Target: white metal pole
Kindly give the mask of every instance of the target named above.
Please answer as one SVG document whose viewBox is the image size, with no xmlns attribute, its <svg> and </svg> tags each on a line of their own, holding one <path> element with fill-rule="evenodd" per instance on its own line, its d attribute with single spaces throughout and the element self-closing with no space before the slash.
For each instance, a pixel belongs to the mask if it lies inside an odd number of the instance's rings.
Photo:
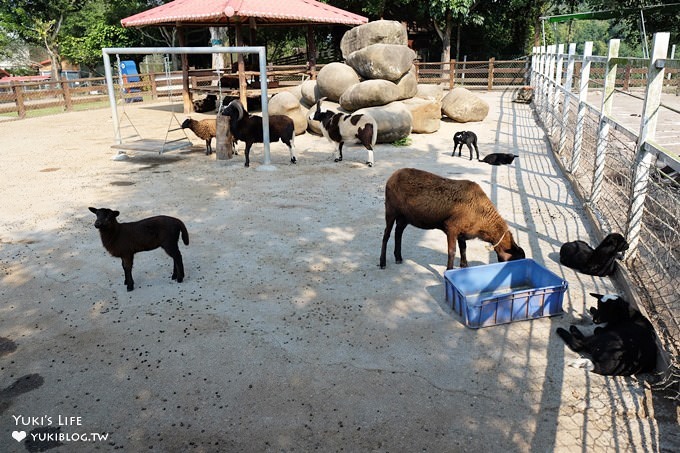
<svg viewBox="0 0 680 453">
<path fill-rule="evenodd" d="M 582 146 L 584 125 L 586 112 L 586 105 L 588 94 L 589 81 L 591 64 L 591 59 L 593 43 L 588 40 L 585 44 L 580 77 L 579 98 L 573 154 L 570 168 L 570 172 L 575 172 L 578 168 Z"/>
<path fill-rule="evenodd" d="M 643 210 L 648 188 L 651 166 L 655 156 L 647 150 L 645 144 L 655 138 L 663 84 L 665 61 L 668 49 L 670 33 L 658 33 L 653 36 L 652 55 L 649 62 L 646 92 L 641 118 L 632 188 L 630 210 L 628 215 L 627 238 L 630 247 L 626 253 L 626 260 L 636 255 L 639 240 Z"/>
<path fill-rule="evenodd" d="M 108 53 L 104 52 L 103 55 L 106 83 L 111 110 L 114 130 L 114 137 L 116 144 L 120 145 L 122 141 L 120 133 L 120 128 L 116 102 L 111 68 L 110 57 Z"/>
<path fill-rule="evenodd" d="M 558 154 L 561 154 L 566 143 L 567 124 L 572 95 L 573 76 L 575 59 L 576 45 L 575 43 L 569 43 L 566 78 L 564 88 L 564 96 L 562 118 L 562 128 L 558 148 Z"/>
</svg>

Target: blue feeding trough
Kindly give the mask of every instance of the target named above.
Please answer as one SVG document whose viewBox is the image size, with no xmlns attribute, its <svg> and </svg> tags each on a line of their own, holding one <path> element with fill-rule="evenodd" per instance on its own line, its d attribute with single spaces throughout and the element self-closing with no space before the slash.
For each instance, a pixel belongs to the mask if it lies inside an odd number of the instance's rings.
<svg viewBox="0 0 680 453">
<path fill-rule="evenodd" d="M 444 274 L 446 297 L 446 301 L 461 318 L 461 322 L 469 328 L 477 328 L 561 314 L 563 298 L 568 286 L 567 282 L 531 259 L 523 259 L 514 261 L 464 268 L 447 270 Z"/>
<path fill-rule="evenodd" d="M 123 80 L 124 84 L 131 83 L 140 82 L 141 80 L 136 64 L 133 60 L 125 60 L 120 62 L 120 70 Z M 125 99 L 125 103 L 140 102 L 144 99 L 140 96 L 127 97 L 126 95 Z M 141 88 L 137 87 L 132 87 L 130 88 L 124 88 L 124 93 L 136 93 L 141 92 Z"/>
</svg>

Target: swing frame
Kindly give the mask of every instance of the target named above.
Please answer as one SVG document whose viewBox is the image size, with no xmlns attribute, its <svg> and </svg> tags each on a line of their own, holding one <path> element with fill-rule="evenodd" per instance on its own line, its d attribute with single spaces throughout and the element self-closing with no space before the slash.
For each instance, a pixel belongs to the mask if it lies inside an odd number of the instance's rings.
<svg viewBox="0 0 680 453">
<path fill-rule="evenodd" d="M 202 54 L 225 53 L 239 53 L 248 54 L 257 53 L 259 57 L 259 69 L 261 84 L 261 101 L 262 109 L 264 149 L 264 166 L 271 166 L 269 136 L 269 122 L 266 65 L 266 48 L 261 46 L 231 47 L 213 46 L 215 47 L 141 47 L 119 48 L 103 48 L 102 50 L 107 88 L 112 115 L 115 142 L 111 147 L 119 150 L 119 155 L 126 150 L 151 151 L 162 153 L 170 150 L 166 145 L 169 128 L 165 140 L 155 139 L 141 139 L 134 143 L 124 144 L 121 135 L 119 118 L 115 91 L 113 83 L 113 76 L 110 55 L 169 54 Z M 175 113 L 173 108 L 173 117 Z"/>
</svg>

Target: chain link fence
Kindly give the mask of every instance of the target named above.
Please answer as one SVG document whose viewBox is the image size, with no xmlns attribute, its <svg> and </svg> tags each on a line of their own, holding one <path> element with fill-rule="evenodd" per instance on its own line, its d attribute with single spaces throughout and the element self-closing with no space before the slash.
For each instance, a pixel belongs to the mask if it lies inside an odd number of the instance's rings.
<svg viewBox="0 0 680 453">
<path fill-rule="evenodd" d="M 592 57 L 587 50 L 581 56 L 575 55 L 573 46 L 569 54 L 563 54 L 556 46 L 535 49 L 531 74 L 536 112 L 545 128 L 557 159 L 587 207 L 602 235 L 617 231 L 625 235 L 631 245 L 622 266 L 623 281 L 628 282 L 654 325 L 671 364 L 663 382 L 674 384 L 676 393 L 680 367 L 680 98 L 678 88 L 680 61 L 665 58 L 665 50 L 661 49 L 658 57 L 650 59 L 621 58 L 611 52 L 607 57 Z"/>
</svg>

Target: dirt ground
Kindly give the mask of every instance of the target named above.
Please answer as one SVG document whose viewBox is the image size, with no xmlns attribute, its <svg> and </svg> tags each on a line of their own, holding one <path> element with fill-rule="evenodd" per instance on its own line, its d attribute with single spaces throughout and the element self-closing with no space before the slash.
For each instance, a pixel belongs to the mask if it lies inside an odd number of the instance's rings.
<svg viewBox="0 0 680 453">
<path fill-rule="evenodd" d="M 353 452 L 562 451 L 677 451 L 680 444 L 676 408 L 651 395 L 646 383 L 632 378 L 607 378 L 568 366 L 576 357 L 553 332 L 572 323 L 591 326 L 585 314 L 593 299 L 587 293 L 617 291 L 612 279 L 584 276 L 558 265 L 560 244 L 575 239 L 597 241 L 581 207 L 553 159 L 542 131 L 536 124 L 530 106 L 512 103 L 513 92 L 478 92 L 492 107 L 485 121 L 463 125 L 443 120 L 437 134 L 413 135 L 409 146 L 377 145 L 374 168 L 364 165 L 365 151 L 350 146 L 342 163 L 332 162 L 332 146 L 321 137 L 306 134 L 296 137 L 299 164 L 290 166 L 285 145 L 271 144 L 274 171 L 262 171 L 262 145 L 254 145 L 250 169 L 243 168 L 243 152 L 227 162 L 203 155 L 204 143 L 190 133 L 194 149 L 163 154 L 137 153 L 122 161 L 112 160 L 113 125 L 108 109 L 0 123 L 0 160 L 2 194 L 0 244 L 0 451 L 88 452 L 92 451 L 235 452 L 349 451 Z M 404 235 L 404 264 L 394 264 L 390 239 L 387 268 L 380 271 L 378 261 L 384 224 L 384 183 L 392 172 L 405 166 L 478 182 L 494 202 L 527 255 L 568 281 L 563 315 L 478 329 L 468 329 L 446 303 L 443 278 L 447 256 L 444 233 L 408 227 Z M 160 250 L 135 255 L 135 291 L 126 292 L 120 262 L 105 252 L 87 206 L 119 209 L 121 222 L 163 213 L 183 219 L 189 230 L 190 246 L 181 245 L 187 277 L 181 285 L 170 280 L 172 261 Z M 512 152 L 521 156 L 510 166 L 494 167 L 451 154 L 453 132 L 464 129 L 477 132 L 481 153 Z M 143 137 L 163 138 L 172 117 L 166 104 L 129 105 L 125 110 Z M 468 260 L 474 266 L 497 261 L 481 241 L 469 241 Z"/>
</svg>

